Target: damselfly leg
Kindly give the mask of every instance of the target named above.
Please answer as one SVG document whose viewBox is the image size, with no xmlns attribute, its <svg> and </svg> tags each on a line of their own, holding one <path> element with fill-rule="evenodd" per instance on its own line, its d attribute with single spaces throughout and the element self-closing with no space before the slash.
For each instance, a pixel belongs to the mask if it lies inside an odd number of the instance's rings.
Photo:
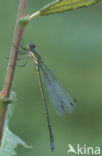
<svg viewBox="0 0 102 156">
<path fill-rule="evenodd" d="M 23 60 L 21 59 L 25 59 L 25 61 L 23 65 L 16 65 L 16 67 L 25 67 L 27 63 L 29 58 L 27 54 L 28 54 L 28 49 L 23 47 L 22 42 L 24 45 L 23 39 L 20 47 L 23 51 L 18 50 L 16 46 L 16 44 L 15 46 L 13 42 L 13 45 L 16 49 L 17 54 L 18 52 L 18 56 L 24 56 L 22 57 L 18 57 L 17 60 L 18 61 Z"/>
</svg>

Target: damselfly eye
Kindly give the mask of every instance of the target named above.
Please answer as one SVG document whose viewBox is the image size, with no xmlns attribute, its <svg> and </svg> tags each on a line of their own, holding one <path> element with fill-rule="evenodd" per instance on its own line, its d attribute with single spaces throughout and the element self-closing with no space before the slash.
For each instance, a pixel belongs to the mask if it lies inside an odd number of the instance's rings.
<svg viewBox="0 0 102 156">
<path fill-rule="evenodd" d="M 33 44 L 29 44 L 29 47 L 32 48 L 30 49 L 35 48 L 35 44 L 31 43 Z"/>
</svg>

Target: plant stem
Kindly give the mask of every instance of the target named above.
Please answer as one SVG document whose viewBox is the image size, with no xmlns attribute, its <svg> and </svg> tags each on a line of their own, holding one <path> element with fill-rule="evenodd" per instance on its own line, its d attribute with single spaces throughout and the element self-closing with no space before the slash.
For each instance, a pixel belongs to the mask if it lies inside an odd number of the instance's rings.
<svg viewBox="0 0 102 156">
<path fill-rule="evenodd" d="M 20 26 L 19 24 L 19 20 L 20 18 L 25 16 L 25 12 L 26 4 L 27 0 L 20 0 L 19 5 L 17 18 L 16 23 L 14 35 L 11 48 L 9 60 L 7 70 L 5 77 L 5 79 L 3 89 L 4 95 L 5 97 L 9 97 L 12 84 L 13 80 L 13 76 L 14 76 L 15 69 L 17 58 L 18 53 L 17 52 L 17 48 L 18 50 L 21 42 L 21 40 L 22 36 L 24 28 L 25 27 Z M 4 123 L 5 119 L 5 116 L 7 108 L 7 104 L 5 104 L 1 114 L 0 115 L 0 145 L 1 143 L 2 136 Z"/>
<path fill-rule="evenodd" d="M 36 17 L 36 16 L 40 15 L 40 11 L 38 11 L 33 14 L 29 16 L 29 21 L 30 21 Z"/>
</svg>

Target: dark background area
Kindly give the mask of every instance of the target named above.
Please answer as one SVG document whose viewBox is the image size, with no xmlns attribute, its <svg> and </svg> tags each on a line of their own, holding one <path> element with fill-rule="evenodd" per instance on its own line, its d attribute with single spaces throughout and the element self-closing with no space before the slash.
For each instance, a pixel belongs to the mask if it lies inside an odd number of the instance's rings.
<svg viewBox="0 0 102 156">
<path fill-rule="evenodd" d="M 48 130 L 46 122 L 45 114 L 42 102 L 38 81 L 35 70 L 35 66 L 31 58 L 25 68 L 16 68 L 12 89 L 17 92 L 17 105 L 15 110 L 14 115 L 10 123 L 10 128 L 15 134 L 19 136 L 23 139 L 30 145 L 32 145 L 32 150 L 27 150 L 20 147 L 17 150 L 19 156 L 32 156 L 34 155 L 39 156 L 43 156 L 47 155 L 60 156 L 67 156 L 68 144 L 74 145 L 75 149 L 77 144 L 91 146 L 93 147 L 102 145 L 102 126 L 101 122 L 102 114 L 102 0 L 98 4 L 85 8 L 81 8 L 76 10 L 65 12 L 61 14 L 55 14 L 48 16 L 40 16 L 36 18 L 27 26 L 24 33 L 23 38 L 25 45 L 32 42 L 36 44 L 36 49 L 42 57 L 47 66 L 52 70 L 54 74 L 71 93 L 78 101 L 78 105 L 76 110 L 72 115 L 65 113 L 63 117 L 58 117 L 52 107 L 48 98 L 47 93 L 47 102 L 54 135 L 55 137 L 55 149 L 54 153 L 51 152 L 50 147 Z M 8 61 L 4 57 L 9 55 L 10 50 L 11 46 L 15 23 L 18 6 L 18 1 L 10 0 L 12 1 L 1 1 L 0 4 L 0 63 L 0 89 L 2 89 L 5 74 Z M 29 0 L 28 2 L 26 14 L 28 13 L 32 14 L 34 12 L 38 10 L 46 4 L 50 2 L 49 0 Z M 25 62 L 23 60 L 17 63 L 21 65 Z"/>
</svg>

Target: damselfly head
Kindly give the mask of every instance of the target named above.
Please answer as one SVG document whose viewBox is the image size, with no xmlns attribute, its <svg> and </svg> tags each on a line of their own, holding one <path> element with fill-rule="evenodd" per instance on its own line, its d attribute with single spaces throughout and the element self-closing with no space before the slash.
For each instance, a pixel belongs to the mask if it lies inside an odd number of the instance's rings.
<svg viewBox="0 0 102 156">
<path fill-rule="evenodd" d="M 29 44 L 26 46 L 28 50 L 33 52 L 35 48 L 35 44 L 31 43 L 32 44 Z"/>
</svg>

